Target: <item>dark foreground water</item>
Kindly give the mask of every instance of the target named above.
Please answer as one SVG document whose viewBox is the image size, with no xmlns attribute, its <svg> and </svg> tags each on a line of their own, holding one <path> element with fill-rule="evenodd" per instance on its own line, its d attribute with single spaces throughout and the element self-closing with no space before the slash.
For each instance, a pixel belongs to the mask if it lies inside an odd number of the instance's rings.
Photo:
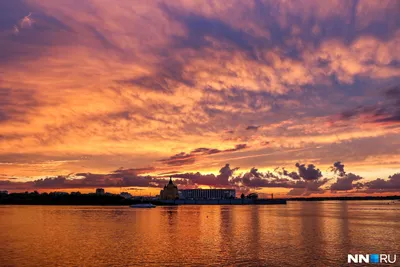
<svg viewBox="0 0 400 267">
<path fill-rule="evenodd" d="M 0 266 L 250 266 L 346 266 L 348 253 L 379 253 L 400 254 L 400 203 L 388 205 L 388 201 L 331 201 L 327 202 L 290 202 L 286 205 L 270 206 L 198 206 L 158 207 L 154 209 L 135 209 L 127 207 L 31 206 L 0 206 Z"/>
</svg>

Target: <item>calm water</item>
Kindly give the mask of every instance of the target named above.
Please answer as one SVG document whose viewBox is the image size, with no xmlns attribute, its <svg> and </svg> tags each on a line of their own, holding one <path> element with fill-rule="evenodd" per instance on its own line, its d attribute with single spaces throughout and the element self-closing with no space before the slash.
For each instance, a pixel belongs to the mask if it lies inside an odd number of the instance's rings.
<svg viewBox="0 0 400 267">
<path fill-rule="evenodd" d="M 0 266 L 212 266 L 346 266 L 347 253 L 385 253 L 400 254 L 400 203 L 388 205 L 388 201 L 354 201 L 346 202 L 332 201 L 307 203 L 303 202 L 291 202 L 284 206 L 197 206 L 159 207 L 147 210 L 124 207 L 30 206 L 0 206 Z"/>
</svg>

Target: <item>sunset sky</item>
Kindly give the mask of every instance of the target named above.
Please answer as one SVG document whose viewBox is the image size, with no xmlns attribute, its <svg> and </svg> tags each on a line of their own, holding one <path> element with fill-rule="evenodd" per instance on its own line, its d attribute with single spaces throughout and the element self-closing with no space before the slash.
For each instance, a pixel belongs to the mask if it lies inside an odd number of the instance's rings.
<svg viewBox="0 0 400 267">
<path fill-rule="evenodd" d="M 97 187 L 105 187 L 111 192 L 126 191 L 156 193 L 165 182 L 164 178 L 172 175 L 179 188 L 207 187 L 231 187 L 244 192 L 254 191 L 301 196 L 319 196 L 323 194 L 400 194 L 400 0 L 324 1 L 199 1 L 65 0 L 10 0 L 0 2 L 0 190 L 19 191 L 74 191 L 88 192 Z"/>
</svg>

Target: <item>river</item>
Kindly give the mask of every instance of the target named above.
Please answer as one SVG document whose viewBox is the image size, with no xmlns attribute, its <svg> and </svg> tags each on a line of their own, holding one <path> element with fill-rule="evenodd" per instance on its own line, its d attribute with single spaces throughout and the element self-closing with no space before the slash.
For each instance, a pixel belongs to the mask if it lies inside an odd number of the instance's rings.
<svg viewBox="0 0 400 267">
<path fill-rule="evenodd" d="M 0 266 L 6 266 L 343 266 L 347 264 L 347 254 L 352 253 L 368 254 L 373 253 L 400 254 L 400 204 L 387 204 L 392 201 L 326 201 L 324 202 L 290 202 L 286 205 L 266 206 L 201 206 L 157 207 L 153 209 L 137 209 L 125 207 L 69 206 L 0 206 Z"/>
</svg>

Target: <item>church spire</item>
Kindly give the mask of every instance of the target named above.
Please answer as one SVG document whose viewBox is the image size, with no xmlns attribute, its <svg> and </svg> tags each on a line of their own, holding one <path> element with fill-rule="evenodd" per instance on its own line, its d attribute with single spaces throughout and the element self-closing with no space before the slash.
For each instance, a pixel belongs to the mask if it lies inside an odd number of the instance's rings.
<svg viewBox="0 0 400 267">
<path fill-rule="evenodd" d="M 169 184 L 173 184 L 172 180 L 172 176 L 171 175 L 169 182 Z"/>
</svg>

